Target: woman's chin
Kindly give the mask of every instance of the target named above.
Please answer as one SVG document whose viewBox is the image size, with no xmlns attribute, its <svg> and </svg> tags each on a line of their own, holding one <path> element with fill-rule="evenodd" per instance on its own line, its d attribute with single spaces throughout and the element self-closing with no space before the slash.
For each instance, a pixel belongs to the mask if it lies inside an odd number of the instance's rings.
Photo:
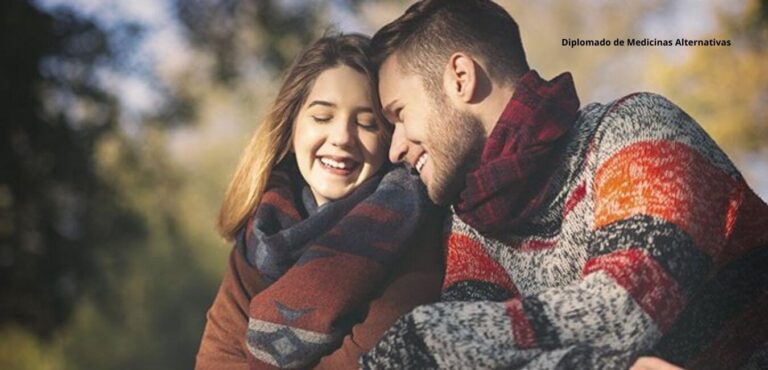
<svg viewBox="0 0 768 370">
<path fill-rule="evenodd" d="M 356 187 L 351 184 L 326 184 L 319 188 L 312 189 L 315 196 L 318 201 L 318 204 L 323 203 L 319 200 L 330 202 L 338 200 L 343 198 L 352 193 Z"/>
</svg>

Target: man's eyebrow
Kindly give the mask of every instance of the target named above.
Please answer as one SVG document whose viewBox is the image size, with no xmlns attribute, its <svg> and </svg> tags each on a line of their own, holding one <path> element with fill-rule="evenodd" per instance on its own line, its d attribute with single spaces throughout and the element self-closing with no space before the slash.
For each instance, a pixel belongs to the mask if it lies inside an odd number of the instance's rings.
<svg viewBox="0 0 768 370">
<path fill-rule="evenodd" d="M 334 108 L 336 107 L 336 104 L 330 102 L 319 100 L 314 100 L 316 101 L 312 101 L 307 107 L 307 108 L 311 107 L 315 105 L 319 105 L 326 106 Z"/>
<path fill-rule="evenodd" d="M 382 108 L 383 111 L 387 112 L 391 111 L 393 105 L 394 105 L 399 102 L 397 101 L 399 100 L 395 99 L 387 104 L 387 105 Z"/>
</svg>

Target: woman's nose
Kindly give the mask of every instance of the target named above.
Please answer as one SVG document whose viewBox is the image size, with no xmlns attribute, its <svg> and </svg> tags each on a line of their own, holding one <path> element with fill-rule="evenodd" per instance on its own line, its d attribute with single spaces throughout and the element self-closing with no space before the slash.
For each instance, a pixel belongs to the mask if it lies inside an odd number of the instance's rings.
<svg viewBox="0 0 768 370">
<path fill-rule="evenodd" d="M 355 124 L 347 121 L 349 120 L 337 120 L 336 122 L 332 123 L 331 128 L 329 135 L 329 140 L 333 146 L 346 147 L 351 146 L 354 141 L 354 136 Z"/>
</svg>

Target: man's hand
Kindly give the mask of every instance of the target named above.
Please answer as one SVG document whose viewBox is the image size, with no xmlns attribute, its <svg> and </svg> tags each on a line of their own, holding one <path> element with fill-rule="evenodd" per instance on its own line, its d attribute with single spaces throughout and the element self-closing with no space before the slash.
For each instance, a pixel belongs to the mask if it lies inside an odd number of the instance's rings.
<svg viewBox="0 0 768 370">
<path fill-rule="evenodd" d="M 640 357 L 632 366 L 629 370 L 684 370 L 683 368 L 676 366 L 658 358 L 654 357 Z"/>
</svg>

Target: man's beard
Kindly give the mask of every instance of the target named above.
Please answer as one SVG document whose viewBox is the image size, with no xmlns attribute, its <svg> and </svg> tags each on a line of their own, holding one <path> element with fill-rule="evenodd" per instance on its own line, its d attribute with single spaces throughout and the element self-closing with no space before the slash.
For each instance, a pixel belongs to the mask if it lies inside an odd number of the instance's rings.
<svg viewBox="0 0 768 370">
<path fill-rule="evenodd" d="M 466 174 L 478 165 L 485 142 L 486 136 L 482 124 L 477 118 L 466 112 L 461 112 L 449 104 L 444 99 L 434 106 L 438 109 L 432 113 L 428 131 L 430 156 L 433 168 L 432 177 L 427 185 L 428 194 L 431 200 L 437 204 L 445 206 L 452 204 L 458 197 L 465 184 Z"/>
</svg>

